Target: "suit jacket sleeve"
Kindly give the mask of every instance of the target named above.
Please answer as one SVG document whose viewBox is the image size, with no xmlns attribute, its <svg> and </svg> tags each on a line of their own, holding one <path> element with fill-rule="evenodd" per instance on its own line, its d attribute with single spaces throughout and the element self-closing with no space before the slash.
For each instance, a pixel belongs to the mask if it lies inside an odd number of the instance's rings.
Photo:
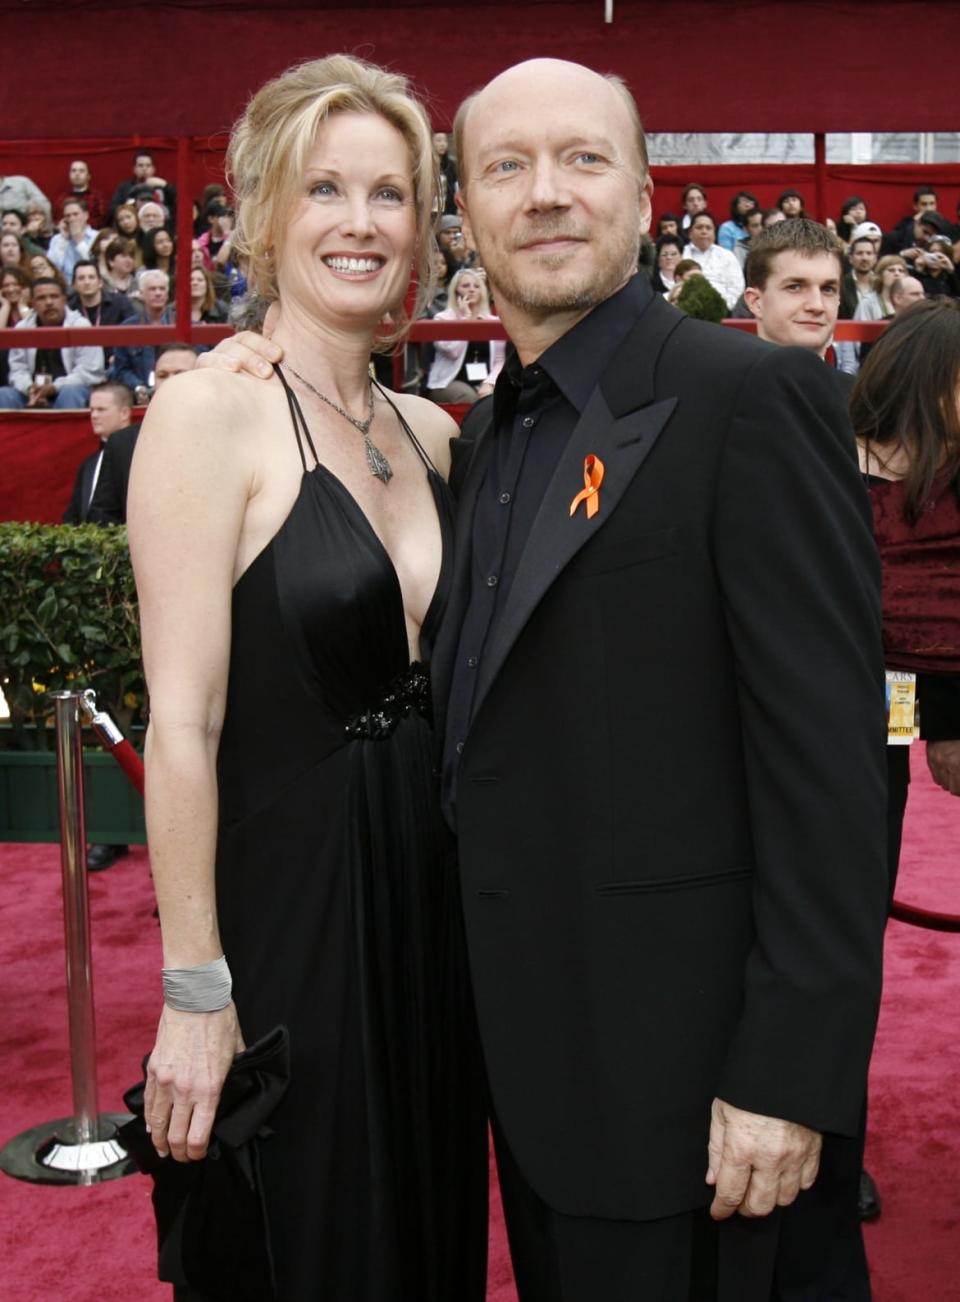
<svg viewBox="0 0 960 1302">
<path fill-rule="evenodd" d="M 755 939 L 747 966 L 744 1002 L 718 1093 L 737 1106 L 826 1130 L 857 1132 L 879 1002 L 886 899 L 885 838 L 886 788 L 879 562 L 843 399 L 826 366 L 811 354 L 785 348 L 766 353 L 745 380 L 729 431 L 718 482 L 715 521 L 715 556 L 737 671 L 751 828 L 757 865 L 754 891 Z"/>
<path fill-rule="evenodd" d="M 76 525 L 82 524 L 82 484 L 86 462 L 82 462 L 77 472 L 74 483 L 70 501 L 62 517 L 62 523 Z"/>
</svg>

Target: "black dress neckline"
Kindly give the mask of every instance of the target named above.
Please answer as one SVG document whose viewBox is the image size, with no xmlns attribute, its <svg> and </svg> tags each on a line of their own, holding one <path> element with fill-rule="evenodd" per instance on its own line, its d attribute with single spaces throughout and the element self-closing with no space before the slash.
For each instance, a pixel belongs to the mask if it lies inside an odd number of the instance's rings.
<svg viewBox="0 0 960 1302">
<path fill-rule="evenodd" d="M 299 490 L 280 526 L 247 566 L 233 585 L 233 593 L 238 594 L 246 578 L 257 565 L 264 564 L 296 514 L 308 484 L 316 480 L 324 481 L 350 513 L 385 564 L 391 577 L 398 612 L 406 641 L 406 611 L 398 571 L 383 541 L 353 493 L 343 480 L 318 457 L 300 402 L 277 364 L 274 368 L 285 390 L 303 467 Z M 377 389 L 395 413 L 401 428 L 408 438 L 424 466 L 433 497 L 441 541 L 441 562 L 434 590 L 420 627 L 421 654 L 411 662 L 408 652 L 408 667 L 420 663 L 424 643 L 432 645 L 434 633 L 445 603 L 451 558 L 449 547 L 443 545 L 453 519 L 447 484 L 400 411 L 380 385 L 376 384 Z M 313 467 L 307 465 L 304 440 L 314 461 Z"/>
</svg>

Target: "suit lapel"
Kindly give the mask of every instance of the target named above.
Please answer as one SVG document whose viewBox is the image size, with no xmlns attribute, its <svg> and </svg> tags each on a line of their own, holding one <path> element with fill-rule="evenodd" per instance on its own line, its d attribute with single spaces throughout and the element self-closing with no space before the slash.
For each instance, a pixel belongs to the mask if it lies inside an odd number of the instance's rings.
<svg viewBox="0 0 960 1302">
<path fill-rule="evenodd" d="M 529 535 L 502 615 L 483 654 L 473 710 L 474 716 L 534 609 L 569 562 L 610 517 L 626 489 L 643 464 L 677 404 L 677 396 L 654 402 L 656 364 L 668 337 L 687 317 L 654 295 L 625 339 L 588 401 L 555 470 Z M 478 435 L 458 504 L 454 570 L 450 598 L 433 654 L 434 705 L 439 736 L 443 736 L 447 703 L 462 624 L 470 597 L 473 526 L 478 494 L 483 484 L 493 442 L 493 421 Z M 589 520 L 582 505 L 571 518 L 569 505 L 584 483 L 584 459 L 592 453 L 605 463 L 598 512 Z"/>
<path fill-rule="evenodd" d="M 94 476 L 103 451 L 102 447 L 84 462 L 82 469 L 81 490 L 81 522 L 86 522 L 94 491 Z"/>
<path fill-rule="evenodd" d="M 648 456 L 678 401 L 673 397 L 615 418 L 598 384 L 585 407 L 554 472 L 529 534 L 503 611 L 483 659 L 474 711 L 478 712 L 484 698 L 516 640 L 541 599 L 567 565 L 613 514 L 624 492 Z M 597 511 L 590 520 L 582 503 L 571 517 L 570 504 L 584 484 L 584 461 L 591 454 L 601 459 L 604 469 Z"/>
</svg>

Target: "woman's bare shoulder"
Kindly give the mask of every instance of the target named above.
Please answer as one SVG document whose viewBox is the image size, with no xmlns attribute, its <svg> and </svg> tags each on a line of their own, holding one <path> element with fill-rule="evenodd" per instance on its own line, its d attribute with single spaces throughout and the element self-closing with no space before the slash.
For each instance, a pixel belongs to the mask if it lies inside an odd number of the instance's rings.
<svg viewBox="0 0 960 1302">
<path fill-rule="evenodd" d="M 153 445 L 172 454 L 182 444 L 195 445 L 197 439 L 202 438 L 215 445 L 228 440 L 237 445 L 256 429 L 260 412 L 272 396 L 273 381 L 266 383 L 244 374 L 203 368 L 183 373 L 168 380 L 154 394 L 143 423 L 141 437 L 144 449 Z"/>
</svg>

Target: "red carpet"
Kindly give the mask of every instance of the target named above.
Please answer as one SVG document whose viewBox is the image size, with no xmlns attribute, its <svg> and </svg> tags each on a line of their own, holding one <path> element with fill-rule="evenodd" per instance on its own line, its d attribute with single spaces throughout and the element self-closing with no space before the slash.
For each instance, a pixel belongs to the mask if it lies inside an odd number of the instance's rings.
<svg viewBox="0 0 960 1302">
<path fill-rule="evenodd" d="M 884 1196 L 884 1216 L 867 1231 L 876 1302 L 960 1302 L 958 1209 L 960 1058 L 960 935 L 941 935 L 892 923 L 888 932 L 886 989 L 872 1080 L 872 1112 L 869 1163 Z M 90 1189 L 35 1187 L 0 1175 L 0 1299 L 13 1302 L 169 1302 L 170 1290 L 153 1278 L 153 1241 L 147 1181 L 137 1176 Z M 2 845 L 0 849 L 0 1051 L 4 1074 L 0 1098 L 0 1143 L 29 1127 L 71 1112 L 58 854 L 57 847 Z M 137 1076 L 139 1056 L 150 1044 L 157 1009 L 159 952 L 145 853 L 141 849 L 106 872 L 90 876 L 102 1112 L 121 1108 L 121 1091 Z M 905 843 L 901 896 L 913 902 L 960 913 L 960 877 L 955 868 L 960 837 L 960 803 L 931 786 L 918 747 Z M 516 1302 L 497 1196 L 492 1203 L 489 1302 Z"/>
</svg>

